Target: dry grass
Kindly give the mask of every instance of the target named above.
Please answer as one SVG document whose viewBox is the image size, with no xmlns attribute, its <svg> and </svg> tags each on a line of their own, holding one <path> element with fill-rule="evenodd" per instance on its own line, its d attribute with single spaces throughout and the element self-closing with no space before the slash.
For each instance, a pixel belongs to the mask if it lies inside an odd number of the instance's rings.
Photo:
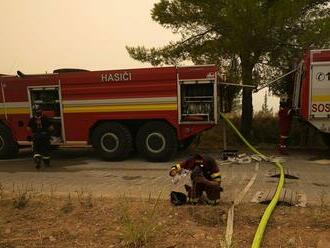
<svg viewBox="0 0 330 248">
<path fill-rule="evenodd" d="M 226 225 L 225 215 L 230 205 L 223 203 L 217 207 L 199 205 L 191 206 L 173 207 L 170 203 L 151 196 L 147 199 L 134 199 L 126 197 L 117 198 L 95 197 L 89 197 L 86 189 L 81 194 L 73 193 L 64 196 L 54 195 L 51 202 L 49 192 L 45 194 L 34 193 L 23 208 L 16 208 L 12 204 L 17 195 L 4 189 L 3 198 L 0 202 L 0 247 L 117 247 L 121 248 L 150 247 L 164 248 L 175 247 L 220 247 L 220 241 L 224 236 Z M 330 235 L 330 210 L 324 206 L 322 210 L 322 222 L 315 222 L 315 209 L 278 207 L 270 221 L 263 244 L 264 247 L 290 247 L 289 245 L 302 245 L 302 247 L 316 247 L 320 235 Z M 238 206 L 235 221 L 233 241 L 233 247 L 250 247 L 253 236 L 265 206 L 252 204 L 243 204 Z M 91 200 L 94 207 L 86 207 Z"/>
<path fill-rule="evenodd" d="M 81 207 L 89 209 L 89 208 L 93 208 L 94 204 L 93 198 L 93 194 L 86 189 L 80 189 L 75 192 L 77 196 L 78 201 Z"/>
<path fill-rule="evenodd" d="M 0 200 L 2 200 L 4 196 L 4 185 L 3 187 L 2 183 L 0 183 Z"/>
<path fill-rule="evenodd" d="M 128 198 L 124 197 L 120 198 L 119 205 L 120 212 L 118 213 L 120 217 L 119 219 L 122 230 L 121 238 L 125 247 L 136 248 L 145 247 L 148 243 L 156 234 L 160 234 L 162 227 L 159 223 L 157 214 L 159 210 L 159 205 L 160 193 L 158 197 L 154 202 L 150 196 L 147 202 L 143 201 L 142 208 L 135 212 L 133 205 Z"/>
<path fill-rule="evenodd" d="M 63 205 L 60 210 L 65 214 L 71 213 L 74 209 L 74 205 L 71 197 L 71 194 L 69 193 L 65 200 Z"/>
<path fill-rule="evenodd" d="M 12 200 L 13 202 L 13 206 L 18 209 L 22 209 L 26 207 L 32 198 L 36 196 L 36 192 L 32 186 L 31 185 L 25 186 L 27 185 L 23 185 L 19 186 L 13 187 L 13 196 Z"/>
<path fill-rule="evenodd" d="M 330 221 L 328 221 L 327 216 L 330 209 L 329 208 L 326 204 L 326 199 L 328 195 L 327 191 L 323 190 L 319 192 L 319 200 L 320 206 L 318 207 L 314 207 L 313 211 L 313 215 L 312 215 L 315 221 L 315 223 L 317 223 L 320 225 L 322 225 L 329 228 L 330 230 Z"/>
</svg>

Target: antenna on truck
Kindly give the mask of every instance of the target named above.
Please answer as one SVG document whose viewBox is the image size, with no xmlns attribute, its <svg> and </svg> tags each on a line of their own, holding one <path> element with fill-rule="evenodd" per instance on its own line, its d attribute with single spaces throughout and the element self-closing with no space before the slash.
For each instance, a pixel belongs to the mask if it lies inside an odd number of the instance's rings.
<svg viewBox="0 0 330 248">
<path fill-rule="evenodd" d="M 23 72 L 19 71 L 17 71 L 17 75 L 20 77 L 24 77 L 25 75 Z"/>
</svg>

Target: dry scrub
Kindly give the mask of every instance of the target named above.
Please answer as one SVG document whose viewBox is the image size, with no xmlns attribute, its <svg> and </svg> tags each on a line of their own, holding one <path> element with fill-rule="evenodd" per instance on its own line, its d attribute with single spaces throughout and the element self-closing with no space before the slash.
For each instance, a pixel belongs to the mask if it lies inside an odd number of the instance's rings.
<svg viewBox="0 0 330 248">
<path fill-rule="evenodd" d="M 17 208 L 12 202 L 19 202 L 32 191 L 9 192 L 3 189 L 0 205 L 0 247 L 123 247 L 133 248 L 148 247 L 166 248 L 183 247 L 208 247 L 220 248 L 220 241 L 223 240 L 226 227 L 226 214 L 230 205 L 225 203 L 215 207 L 205 205 L 174 207 L 167 201 L 160 200 L 158 196 L 147 199 L 134 199 L 125 197 L 115 198 L 108 198 L 93 196 L 86 191 L 81 191 L 62 196 L 38 191 L 34 189 L 32 195 L 23 207 Z M 320 208 L 310 208 L 278 207 L 272 217 L 265 234 L 264 247 L 316 247 L 322 237 L 330 237 L 330 210 L 325 205 Z M 241 204 L 237 209 L 235 216 L 233 247 L 249 247 L 265 206 L 253 204 Z"/>
</svg>

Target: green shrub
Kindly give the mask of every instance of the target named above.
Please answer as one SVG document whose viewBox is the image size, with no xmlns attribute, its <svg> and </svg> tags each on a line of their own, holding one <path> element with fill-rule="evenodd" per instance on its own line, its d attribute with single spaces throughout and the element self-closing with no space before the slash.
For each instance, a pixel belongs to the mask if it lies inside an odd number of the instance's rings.
<svg viewBox="0 0 330 248">
<path fill-rule="evenodd" d="M 255 145 L 262 144 L 270 144 L 274 145 L 278 143 L 279 138 L 278 115 L 276 114 L 259 112 L 254 115 L 252 126 L 253 125 L 251 132 L 251 138 L 249 142 Z M 317 130 L 307 123 L 302 121 L 297 117 L 293 117 L 292 124 L 288 142 L 288 146 L 311 147 L 319 147 L 324 146 L 319 131 Z M 202 133 L 198 147 L 200 150 L 211 149 L 223 150 L 223 127 L 224 123 L 221 119 L 218 125 Z M 227 143 L 228 149 L 233 147 L 242 146 L 243 144 L 233 131 L 228 127 L 226 127 Z M 240 128 L 240 116 L 233 114 L 227 114 L 227 116 L 233 123 L 236 127 Z"/>
<path fill-rule="evenodd" d="M 159 197 L 152 203 L 150 198 L 146 203 L 142 209 L 134 209 L 134 208 L 129 201 L 129 199 L 125 197 L 122 198 L 119 205 L 120 212 L 119 214 L 120 218 L 120 222 L 122 233 L 120 238 L 123 240 L 125 247 L 136 248 L 145 247 L 154 236 L 159 233 L 161 228 L 158 224 L 157 212 L 159 208 Z M 131 213 L 132 209 L 136 210 L 135 212 Z"/>
<path fill-rule="evenodd" d="M 25 208 L 33 197 L 35 193 L 33 190 L 33 189 L 27 187 L 23 187 L 21 188 L 17 188 L 17 191 L 14 192 L 13 199 L 13 204 L 14 208 L 21 209 Z"/>
<path fill-rule="evenodd" d="M 253 123 L 252 140 L 253 143 L 261 143 L 276 144 L 278 141 L 279 134 L 278 123 L 278 118 L 272 114 L 268 113 L 258 112 L 258 113 L 254 115 Z"/>
</svg>

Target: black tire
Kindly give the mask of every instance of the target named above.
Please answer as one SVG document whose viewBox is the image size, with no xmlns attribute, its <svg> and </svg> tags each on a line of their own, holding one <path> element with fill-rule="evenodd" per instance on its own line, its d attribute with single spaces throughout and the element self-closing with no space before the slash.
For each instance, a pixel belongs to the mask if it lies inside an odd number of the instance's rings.
<svg viewBox="0 0 330 248">
<path fill-rule="evenodd" d="M 133 140 L 130 132 L 128 128 L 120 123 L 114 122 L 109 122 L 107 123 L 103 123 L 96 127 L 93 133 L 92 138 L 92 145 L 96 149 L 103 159 L 108 160 L 123 160 L 127 158 L 132 149 Z"/>
<path fill-rule="evenodd" d="M 159 121 L 152 121 L 145 124 L 139 129 L 136 138 L 136 146 L 139 153 L 145 158 L 149 161 L 156 162 L 163 162 L 168 161 L 173 158 L 177 151 L 178 147 L 178 143 L 175 130 L 169 125 L 163 122 Z"/>
<path fill-rule="evenodd" d="M 186 150 L 194 141 L 196 137 L 197 136 L 192 136 L 180 142 L 179 150 L 182 151 Z"/>
<path fill-rule="evenodd" d="M 330 149 L 330 133 L 322 133 L 322 139 L 325 145 L 329 147 Z"/>
<path fill-rule="evenodd" d="M 5 126 L 0 124 L 0 159 L 5 159 L 16 158 L 18 153 L 18 146 L 17 142 L 14 139 L 12 135 L 10 130 Z"/>
</svg>

